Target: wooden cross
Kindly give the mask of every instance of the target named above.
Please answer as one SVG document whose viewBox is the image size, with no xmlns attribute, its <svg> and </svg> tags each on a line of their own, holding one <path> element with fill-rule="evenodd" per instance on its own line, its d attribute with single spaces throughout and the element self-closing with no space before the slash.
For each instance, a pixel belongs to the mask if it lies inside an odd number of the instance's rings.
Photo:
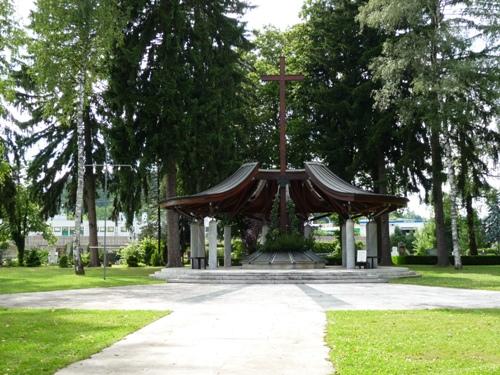
<svg viewBox="0 0 500 375">
<path fill-rule="evenodd" d="M 262 81 L 279 81 L 279 89 L 280 101 L 279 116 L 280 138 L 279 150 L 280 152 L 280 173 L 283 178 L 285 175 L 287 166 L 286 153 L 286 81 L 300 81 L 304 79 L 304 75 L 295 74 L 287 75 L 285 67 L 285 56 L 280 56 L 280 75 L 264 75 L 261 77 Z M 286 185 L 282 183 L 280 185 L 280 230 L 282 233 L 286 232 L 288 221 L 286 209 Z"/>
</svg>

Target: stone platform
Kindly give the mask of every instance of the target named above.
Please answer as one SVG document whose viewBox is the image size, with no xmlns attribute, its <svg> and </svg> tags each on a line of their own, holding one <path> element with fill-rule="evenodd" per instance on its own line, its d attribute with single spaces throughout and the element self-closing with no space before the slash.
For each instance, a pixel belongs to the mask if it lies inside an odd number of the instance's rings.
<svg viewBox="0 0 500 375">
<path fill-rule="evenodd" d="M 292 269 L 288 270 L 280 269 L 244 269 L 240 267 L 233 267 L 229 269 L 222 268 L 217 270 L 195 270 L 188 268 L 165 268 L 160 271 L 155 272 L 151 277 L 158 279 L 165 280 L 170 283 L 189 283 L 212 284 L 322 284 L 345 283 L 383 283 L 395 278 L 412 277 L 418 277 L 418 274 L 404 267 L 381 267 L 374 269 L 352 269 L 348 270 L 339 266 L 334 266 L 321 269 L 305 270 L 307 269 Z"/>
<path fill-rule="evenodd" d="M 269 252 L 257 251 L 245 259 L 242 260 L 242 269 L 309 269 L 324 268 L 325 264 L 324 260 L 312 251 L 289 251 Z"/>
</svg>

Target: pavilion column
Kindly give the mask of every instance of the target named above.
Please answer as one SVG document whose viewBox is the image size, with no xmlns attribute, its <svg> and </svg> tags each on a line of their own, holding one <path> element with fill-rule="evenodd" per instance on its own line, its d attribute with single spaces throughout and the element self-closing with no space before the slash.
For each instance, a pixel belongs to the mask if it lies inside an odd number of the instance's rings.
<svg viewBox="0 0 500 375">
<path fill-rule="evenodd" d="M 192 221 L 190 224 L 190 244 L 191 260 L 191 264 L 193 264 L 193 257 L 196 257 L 200 255 L 198 255 L 199 249 L 199 225 L 197 221 Z"/>
<path fill-rule="evenodd" d="M 312 227 L 309 222 L 304 227 L 304 238 L 308 239 L 309 238 L 312 236 Z"/>
<path fill-rule="evenodd" d="M 227 225 L 225 226 L 224 227 L 224 267 L 231 267 L 231 258 L 232 246 L 231 239 L 232 241 L 231 234 L 231 226 Z"/>
<path fill-rule="evenodd" d="M 203 218 L 199 221 L 198 226 L 198 236 L 199 234 L 198 245 L 197 256 L 205 258 L 205 235 L 204 218 Z M 206 266 L 205 263 L 204 266 Z"/>
<path fill-rule="evenodd" d="M 373 257 L 373 267 L 376 268 L 378 264 L 377 259 L 378 250 L 377 227 L 377 223 L 374 221 L 368 221 L 366 228 L 366 234 L 367 256 L 369 257 Z"/>
<path fill-rule="evenodd" d="M 355 250 L 354 227 L 354 222 L 351 218 L 347 219 L 345 224 L 346 234 L 346 269 L 355 269 L 355 261 L 356 255 Z"/>
<path fill-rule="evenodd" d="M 269 226 L 266 224 L 264 224 L 262 228 L 261 235 L 260 243 L 263 245 L 264 245 L 266 241 L 266 237 L 269 232 Z"/>
<path fill-rule="evenodd" d="M 216 269 L 217 267 L 217 222 L 215 219 L 211 219 L 209 223 L 208 239 L 209 245 L 209 262 L 208 260 L 209 269 Z"/>
<path fill-rule="evenodd" d="M 346 256 L 347 258 L 346 251 L 346 224 L 344 221 L 343 224 L 341 226 L 341 240 L 342 260 L 342 266 L 345 267 L 346 267 Z"/>
</svg>

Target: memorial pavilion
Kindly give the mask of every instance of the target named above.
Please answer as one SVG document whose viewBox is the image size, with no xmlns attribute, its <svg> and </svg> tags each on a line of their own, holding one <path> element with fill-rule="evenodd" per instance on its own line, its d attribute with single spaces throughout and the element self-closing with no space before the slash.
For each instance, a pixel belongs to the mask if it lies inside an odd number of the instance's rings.
<svg viewBox="0 0 500 375">
<path fill-rule="evenodd" d="M 205 257 L 203 221 L 205 217 L 212 217 L 209 226 L 209 269 L 217 268 L 217 218 L 228 217 L 247 217 L 263 221 L 263 232 L 267 231 L 265 223 L 269 220 L 274 198 L 278 193 L 280 198 L 279 218 L 281 231 L 286 232 L 288 220 L 286 203 L 289 198 L 294 201 L 296 214 L 306 222 L 313 214 L 322 214 L 337 213 L 342 220 L 342 252 L 343 266 L 349 269 L 355 268 L 356 257 L 353 219 L 363 216 L 370 219 L 367 228 L 367 253 L 373 258 L 377 258 L 377 225 L 374 219 L 381 215 L 406 206 L 407 199 L 391 195 L 383 195 L 360 189 L 345 181 L 336 175 L 322 163 L 314 161 L 304 163 L 304 169 L 288 169 L 286 161 L 286 147 L 285 88 L 286 82 L 302 80 L 303 75 L 285 75 L 285 58 L 280 57 L 280 74 L 262 77 L 264 81 L 278 81 L 280 85 L 280 169 L 261 169 L 257 162 L 247 163 L 241 166 L 235 173 L 219 184 L 205 191 L 193 195 L 176 197 L 162 201 L 161 207 L 174 210 L 192 219 L 191 228 L 191 249 L 194 257 Z M 227 226 L 224 229 L 225 266 L 230 266 L 231 242 L 231 227 Z M 294 254 L 289 254 L 288 258 L 293 263 Z M 315 259 L 310 260 L 315 263 Z"/>
</svg>

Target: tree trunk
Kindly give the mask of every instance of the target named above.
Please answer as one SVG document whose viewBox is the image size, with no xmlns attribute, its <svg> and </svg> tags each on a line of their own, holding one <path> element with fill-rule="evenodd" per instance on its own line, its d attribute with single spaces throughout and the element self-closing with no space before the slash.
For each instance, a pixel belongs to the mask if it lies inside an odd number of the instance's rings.
<svg viewBox="0 0 500 375">
<path fill-rule="evenodd" d="M 432 169 L 432 176 L 433 180 L 432 185 L 432 196 L 434 211 L 436 231 L 437 253 L 438 260 L 437 265 L 445 267 L 449 265 L 449 258 L 446 246 L 444 216 L 442 184 L 443 177 L 442 176 L 442 157 L 441 146 L 439 142 L 439 131 L 434 128 L 431 131 L 431 147 Z"/>
<path fill-rule="evenodd" d="M 96 194 L 95 177 L 92 167 L 87 167 L 86 170 L 84 184 L 85 182 L 85 190 L 86 196 L 85 196 L 89 227 L 89 242 L 90 260 L 89 265 L 92 267 L 99 267 L 100 265 L 98 250 L 98 234 L 96 208 Z M 93 164 L 92 145 L 92 136 L 89 122 L 85 124 L 85 150 L 86 164 Z"/>
<path fill-rule="evenodd" d="M 376 218 L 378 239 L 377 239 L 379 255 L 380 260 L 379 264 L 383 266 L 392 266 L 393 264 L 391 254 L 391 249 L 389 229 L 389 213 L 381 214 L 377 219 Z M 379 151 L 377 155 L 377 172 L 376 189 L 379 194 L 387 194 L 387 177 L 385 161 L 383 152 Z"/>
<path fill-rule="evenodd" d="M 474 214 L 472 203 L 472 196 L 470 192 L 467 192 L 465 199 L 466 212 L 467 218 L 468 235 L 469 243 L 469 255 L 474 256 L 478 256 L 478 251 L 475 233 Z"/>
<path fill-rule="evenodd" d="M 24 264 L 25 244 L 25 239 L 22 235 L 17 236 L 17 235 L 13 237 L 14 242 L 16 245 L 18 252 L 18 262 L 19 266 L 23 266 Z"/>
<path fill-rule="evenodd" d="M 73 251 L 74 257 L 74 266 L 75 274 L 82 275 L 85 273 L 81 259 L 81 237 L 80 232 L 82 216 L 82 210 L 84 186 L 85 162 L 85 134 L 83 114 L 84 112 L 84 71 L 82 70 L 78 78 L 79 82 L 78 104 L 77 121 L 77 186 L 75 208 L 75 228 L 74 247 Z"/>
<path fill-rule="evenodd" d="M 182 264 L 180 250 L 179 225 L 179 215 L 173 210 L 167 210 L 167 228 L 168 232 L 167 243 L 167 267 L 182 267 Z M 169 160 L 167 163 L 167 198 L 171 198 L 176 196 L 177 168 L 174 160 Z"/>
<path fill-rule="evenodd" d="M 456 185 L 455 184 L 455 175 L 452 156 L 452 152 L 449 139 L 445 141 L 445 148 L 447 156 L 445 159 L 447 164 L 448 180 L 450 187 L 451 211 L 451 218 L 452 240 L 453 247 L 454 265 L 455 269 L 461 269 L 462 265 L 459 245 L 458 230 L 457 218 L 458 218 Z"/>
</svg>

